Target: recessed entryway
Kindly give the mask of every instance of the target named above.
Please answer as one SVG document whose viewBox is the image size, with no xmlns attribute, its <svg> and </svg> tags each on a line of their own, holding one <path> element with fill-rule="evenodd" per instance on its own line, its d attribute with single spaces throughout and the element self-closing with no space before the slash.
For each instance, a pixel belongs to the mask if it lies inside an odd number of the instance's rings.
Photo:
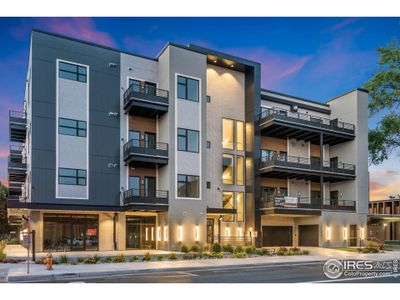
<svg viewBox="0 0 400 300">
<path fill-rule="evenodd" d="M 299 225 L 298 228 L 298 238 L 299 236 L 298 245 L 301 246 L 310 246 L 317 247 L 319 243 L 319 229 L 318 225 Z"/>
</svg>

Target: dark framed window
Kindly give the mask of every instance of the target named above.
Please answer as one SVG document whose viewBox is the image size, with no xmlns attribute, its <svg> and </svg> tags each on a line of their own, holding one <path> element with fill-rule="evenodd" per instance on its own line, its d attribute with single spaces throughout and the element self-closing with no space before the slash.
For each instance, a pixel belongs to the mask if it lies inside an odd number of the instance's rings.
<svg viewBox="0 0 400 300">
<path fill-rule="evenodd" d="M 59 184 L 68 185 L 77 185 L 86 186 L 86 170 L 79 169 L 63 168 L 59 168 L 58 173 L 58 182 Z"/>
<path fill-rule="evenodd" d="M 199 176 L 187 175 L 178 174 L 178 197 L 193 198 L 198 198 L 199 196 Z"/>
<path fill-rule="evenodd" d="M 87 128 L 86 123 L 85 121 L 81 121 L 63 118 L 59 118 L 59 134 L 75 136 L 84 137 L 86 137 Z"/>
<path fill-rule="evenodd" d="M 185 77 L 181 76 L 178 76 L 178 80 L 177 87 L 178 98 L 197 102 L 199 101 L 199 82 L 198 80 Z"/>
<path fill-rule="evenodd" d="M 178 150 L 181 151 L 194 152 L 198 153 L 199 151 L 199 131 L 180 128 L 178 128 Z"/>
<path fill-rule="evenodd" d="M 87 81 L 87 68 L 85 67 L 69 63 L 63 62 L 59 62 L 59 77 L 62 78 L 81 82 L 86 83 Z"/>
<path fill-rule="evenodd" d="M 277 156 L 277 151 L 270 150 L 266 149 L 262 149 L 261 152 L 261 158 L 262 162 L 267 162 L 275 160 Z"/>
</svg>

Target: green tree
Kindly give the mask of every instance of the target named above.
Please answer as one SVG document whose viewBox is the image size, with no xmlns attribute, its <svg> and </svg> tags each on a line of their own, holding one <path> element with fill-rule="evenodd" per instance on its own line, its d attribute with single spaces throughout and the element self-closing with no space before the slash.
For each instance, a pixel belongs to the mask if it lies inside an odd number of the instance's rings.
<svg viewBox="0 0 400 300">
<path fill-rule="evenodd" d="M 8 189 L 0 182 L 0 239 L 9 233 L 9 227 L 7 217 L 7 212 L 5 208 L 6 201 L 8 193 Z"/>
<path fill-rule="evenodd" d="M 385 47 L 381 47 L 377 49 L 379 55 L 378 70 L 363 86 L 368 90 L 371 100 L 369 104 L 370 115 L 372 116 L 380 112 L 386 113 L 385 114 L 375 128 L 369 131 L 369 147 L 370 161 L 376 165 L 381 163 L 388 158 L 391 153 L 400 149 L 400 113 L 399 109 L 400 103 L 400 46 L 396 39 L 395 39 Z"/>
</svg>

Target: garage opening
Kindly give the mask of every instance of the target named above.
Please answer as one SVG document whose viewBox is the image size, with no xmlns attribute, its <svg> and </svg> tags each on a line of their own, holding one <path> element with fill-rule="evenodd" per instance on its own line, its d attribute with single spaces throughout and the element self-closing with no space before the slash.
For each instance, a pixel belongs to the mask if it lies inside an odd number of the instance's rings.
<svg viewBox="0 0 400 300">
<path fill-rule="evenodd" d="M 319 230 L 318 225 L 299 225 L 298 227 L 299 241 L 299 246 L 313 246 L 318 247 L 319 245 Z"/>
<path fill-rule="evenodd" d="M 292 233 L 293 229 L 292 226 L 263 226 L 262 229 L 263 246 L 267 247 L 282 246 L 292 246 Z"/>
</svg>

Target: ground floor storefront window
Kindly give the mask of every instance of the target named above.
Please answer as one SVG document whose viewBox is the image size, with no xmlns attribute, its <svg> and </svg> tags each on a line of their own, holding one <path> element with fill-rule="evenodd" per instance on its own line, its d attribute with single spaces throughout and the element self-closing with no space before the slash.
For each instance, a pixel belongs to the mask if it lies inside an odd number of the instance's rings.
<svg viewBox="0 0 400 300">
<path fill-rule="evenodd" d="M 98 241 L 99 231 L 98 233 L 99 224 L 98 215 L 77 215 L 63 214 L 44 214 L 43 237 L 43 247 L 44 251 L 98 251 Z"/>
<path fill-rule="evenodd" d="M 156 217 L 129 216 L 126 216 L 126 249 L 156 249 L 156 241 L 155 243 L 156 235 L 155 229 L 156 227 Z"/>
</svg>

